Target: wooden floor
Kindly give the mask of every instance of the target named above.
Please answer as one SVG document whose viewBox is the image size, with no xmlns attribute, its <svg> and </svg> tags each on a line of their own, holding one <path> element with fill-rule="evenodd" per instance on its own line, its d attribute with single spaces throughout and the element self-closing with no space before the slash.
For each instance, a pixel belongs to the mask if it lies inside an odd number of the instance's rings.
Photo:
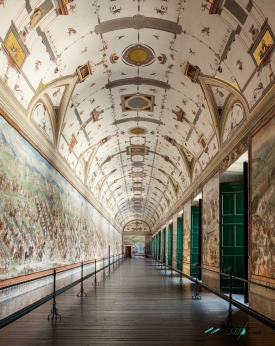
<svg viewBox="0 0 275 346">
<path fill-rule="evenodd" d="M 83 284 L 88 297 L 84 298 L 78 298 L 79 286 L 72 289 L 57 297 L 57 307 L 62 317 L 61 322 L 52 323 L 46 320 L 51 308 L 50 302 L 44 305 L 6 327 L 0 330 L 0 346 L 51 345 L 61 346 L 120 345 L 186 345 L 212 346 L 217 345 L 247 345 L 252 346 L 275 345 L 275 331 L 264 325 L 240 311 L 234 309 L 235 320 L 241 328 L 247 323 L 247 332 L 238 339 L 239 335 L 227 335 L 229 331 L 222 328 L 228 313 L 228 303 L 210 293 L 201 292 L 202 300 L 196 301 L 191 299 L 195 285 L 184 278 L 185 287 L 179 287 L 177 278 L 171 279 L 149 260 L 143 259 L 127 259 L 118 269 L 98 285 L 96 289 L 92 285 L 92 278 Z M 221 330 L 214 334 L 204 332 L 211 327 Z"/>
</svg>

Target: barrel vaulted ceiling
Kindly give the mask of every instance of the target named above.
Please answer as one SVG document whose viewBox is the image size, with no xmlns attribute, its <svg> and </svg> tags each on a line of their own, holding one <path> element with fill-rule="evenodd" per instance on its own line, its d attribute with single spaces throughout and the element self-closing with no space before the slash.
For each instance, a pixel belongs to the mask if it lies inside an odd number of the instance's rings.
<svg viewBox="0 0 275 346">
<path fill-rule="evenodd" d="M 0 34 L 1 42 L 0 61 L 1 81 L 23 108 L 29 120 L 51 144 L 57 155 L 67 163 L 67 169 L 73 172 L 81 184 L 87 186 L 89 191 L 121 229 L 128 223 L 140 220 L 152 227 L 165 217 L 190 186 L 209 164 L 241 122 L 246 118 L 274 80 L 274 28 L 275 1 L 227 0 L 74 0 L 1 0 L 0 5 Z"/>
</svg>

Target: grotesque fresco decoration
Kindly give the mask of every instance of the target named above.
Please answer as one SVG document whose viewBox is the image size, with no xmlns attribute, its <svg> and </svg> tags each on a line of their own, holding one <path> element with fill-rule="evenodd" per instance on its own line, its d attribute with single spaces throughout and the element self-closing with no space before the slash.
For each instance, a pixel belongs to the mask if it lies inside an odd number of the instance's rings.
<svg viewBox="0 0 275 346">
<path fill-rule="evenodd" d="M 234 103 L 229 112 L 227 116 L 223 135 L 223 142 L 225 142 L 236 130 L 238 126 L 245 118 L 245 112 L 241 103 L 239 102 L 235 102 L 237 103 Z"/>
<path fill-rule="evenodd" d="M 150 255 L 151 253 L 151 236 L 130 235 L 128 235 L 130 236 L 126 235 L 128 236 L 123 236 L 123 248 L 125 248 L 127 246 L 131 246 L 131 250 L 133 257 L 135 254 L 139 254 Z"/>
<path fill-rule="evenodd" d="M 275 278 L 275 118 L 272 118 L 252 139 L 252 207 L 252 230 L 251 239 L 252 243 L 251 250 L 251 268 L 252 274 L 267 277 Z"/>
<path fill-rule="evenodd" d="M 48 112 L 46 108 L 43 104 L 40 103 L 35 106 L 32 116 L 33 121 L 37 124 L 40 130 L 50 141 L 52 143 L 54 142 L 54 138 L 51 120 Z"/>
<path fill-rule="evenodd" d="M 191 200 L 190 200 L 184 205 L 183 224 L 183 261 L 189 263 L 190 261 L 190 239 L 191 211 Z"/>
<path fill-rule="evenodd" d="M 203 264 L 215 267 L 219 267 L 219 174 L 217 173 L 203 186 Z"/>
<path fill-rule="evenodd" d="M 144 221 L 139 220 L 135 220 L 130 222 L 125 226 L 124 231 L 125 232 L 150 232 L 150 228 L 149 227 Z M 136 197 L 135 202 L 139 202 L 140 200 L 141 199 L 137 198 Z"/>
<path fill-rule="evenodd" d="M 109 244 L 111 247 L 111 252 L 115 254 L 121 252 L 121 235 L 45 160 L 16 132 L 1 116 L 0 121 L 0 257 L 0 278 L 7 278 L 62 265 L 100 257 L 107 255 Z"/>
</svg>

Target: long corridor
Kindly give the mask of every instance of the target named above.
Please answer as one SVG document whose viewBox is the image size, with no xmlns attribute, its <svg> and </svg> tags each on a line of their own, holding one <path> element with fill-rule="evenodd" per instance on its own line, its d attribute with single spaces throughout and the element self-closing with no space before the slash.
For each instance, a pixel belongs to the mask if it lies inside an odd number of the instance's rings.
<svg viewBox="0 0 275 346">
<path fill-rule="evenodd" d="M 46 320 L 51 308 L 51 303 L 47 303 L 13 323 L 0 330 L 0 346 L 23 346 L 27 345 L 36 346 L 44 345 L 67 346 L 116 345 L 186 345 L 230 345 L 235 344 L 252 346 L 275 345 L 275 331 L 235 308 L 234 313 L 235 322 L 242 328 L 246 325 L 246 333 L 240 336 L 239 329 L 232 330 L 224 329 L 223 325 L 228 314 L 228 303 L 206 291 L 200 292 L 202 300 L 191 300 L 194 290 L 194 284 L 185 278 L 183 287 L 178 286 L 179 278 L 169 278 L 170 271 L 165 274 L 159 267 L 152 265 L 152 260 L 138 259 L 128 259 L 95 288 L 92 284 L 93 278 L 84 281 L 84 287 L 87 297 L 78 299 L 79 285 L 57 297 L 57 305 L 58 311 L 62 316 L 61 321 L 53 322 Z M 204 333 L 211 328 L 216 332 L 211 335 L 211 331 Z"/>
</svg>

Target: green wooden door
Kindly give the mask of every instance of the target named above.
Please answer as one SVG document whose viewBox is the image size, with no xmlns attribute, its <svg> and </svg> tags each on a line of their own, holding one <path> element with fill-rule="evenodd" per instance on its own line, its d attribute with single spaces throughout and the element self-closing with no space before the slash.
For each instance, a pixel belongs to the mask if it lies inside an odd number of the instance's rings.
<svg viewBox="0 0 275 346">
<path fill-rule="evenodd" d="M 152 238 L 151 247 L 151 257 L 154 258 L 155 258 L 155 237 Z"/>
<path fill-rule="evenodd" d="M 158 260 L 160 260 L 161 254 L 161 230 L 158 234 Z"/>
<path fill-rule="evenodd" d="M 166 240 L 166 231 L 165 227 L 162 231 L 162 238 L 161 236 L 162 240 L 162 262 L 165 263 L 165 259 L 166 253 L 165 254 Z"/>
<path fill-rule="evenodd" d="M 160 232 L 159 232 L 156 237 L 157 239 L 157 250 L 156 248 L 157 252 L 157 260 L 161 259 L 160 258 Z"/>
<path fill-rule="evenodd" d="M 196 277 L 196 269 L 197 269 L 194 265 L 198 264 L 199 257 L 198 259 L 199 253 L 199 207 L 197 206 L 192 206 L 191 209 L 191 228 L 190 257 L 190 276 Z"/>
<path fill-rule="evenodd" d="M 220 183 L 220 249 L 221 271 L 228 274 L 232 268 L 233 275 L 243 278 L 244 274 L 244 229 L 243 225 L 244 221 L 243 208 L 243 183 Z M 233 292 L 243 292 L 243 281 L 233 280 L 232 287 Z M 229 290 L 229 281 L 228 277 L 221 276 L 220 283 L 221 290 Z"/>
<path fill-rule="evenodd" d="M 183 240 L 182 236 L 183 230 L 183 219 L 182 217 L 178 217 L 177 220 L 177 269 L 182 270 L 182 249 L 183 251 L 182 244 Z"/>
<path fill-rule="evenodd" d="M 173 224 L 169 224 L 168 233 L 168 265 L 171 266 L 172 266 L 172 255 L 173 251 L 172 253 L 173 236 Z"/>
</svg>

